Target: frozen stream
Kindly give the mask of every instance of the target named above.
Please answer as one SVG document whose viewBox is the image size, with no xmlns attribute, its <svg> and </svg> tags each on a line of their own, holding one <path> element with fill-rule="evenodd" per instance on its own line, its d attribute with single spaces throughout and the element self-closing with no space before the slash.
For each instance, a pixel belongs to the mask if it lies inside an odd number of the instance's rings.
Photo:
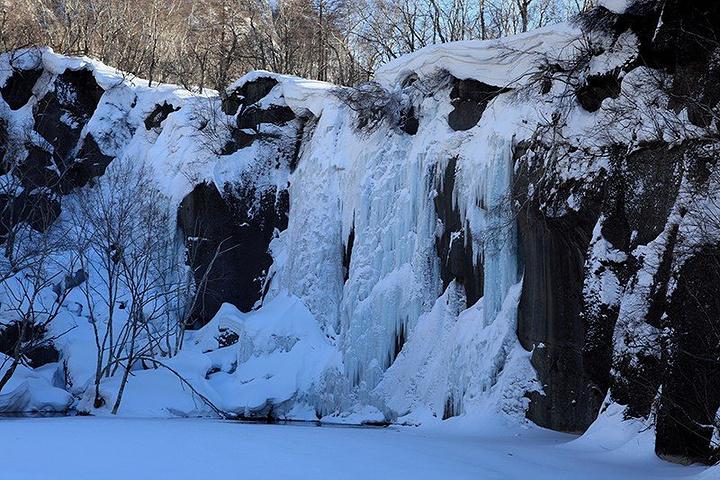
<svg viewBox="0 0 720 480">
<path fill-rule="evenodd" d="M 73 417 L 0 419 L 0 478 L 4 480 L 49 479 L 97 480 L 130 479 L 381 479 L 526 479 L 663 479 L 668 478 L 709 479 L 719 472 L 696 467 L 682 467 L 662 462 L 649 453 L 632 445 L 616 448 L 573 441 L 574 437 L 538 429 L 511 432 L 489 428 L 487 433 L 469 433 L 452 429 L 404 428 L 344 428 L 325 426 L 243 424 L 203 419 L 147 419 Z"/>
</svg>

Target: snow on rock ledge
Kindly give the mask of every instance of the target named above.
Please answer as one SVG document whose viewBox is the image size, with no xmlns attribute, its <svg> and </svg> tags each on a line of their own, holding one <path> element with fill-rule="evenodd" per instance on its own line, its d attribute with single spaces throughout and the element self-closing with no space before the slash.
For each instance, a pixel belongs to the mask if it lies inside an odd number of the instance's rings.
<svg viewBox="0 0 720 480">
<path fill-rule="evenodd" d="M 384 85 L 391 86 L 397 85 L 413 74 L 421 78 L 426 78 L 443 71 L 449 72 L 454 77 L 460 79 L 474 79 L 490 85 L 509 88 L 515 88 L 527 84 L 530 76 L 536 71 L 539 62 L 547 57 L 559 59 L 568 58 L 576 53 L 575 49 L 582 34 L 581 30 L 568 22 L 535 30 L 519 35 L 495 40 L 477 41 L 464 41 L 432 45 L 393 60 L 378 69 L 375 78 Z"/>
<path fill-rule="evenodd" d="M 630 7 L 633 2 L 632 0 L 599 0 L 598 6 L 604 7 L 610 11 L 617 14 L 623 14 Z"/>
</svg>

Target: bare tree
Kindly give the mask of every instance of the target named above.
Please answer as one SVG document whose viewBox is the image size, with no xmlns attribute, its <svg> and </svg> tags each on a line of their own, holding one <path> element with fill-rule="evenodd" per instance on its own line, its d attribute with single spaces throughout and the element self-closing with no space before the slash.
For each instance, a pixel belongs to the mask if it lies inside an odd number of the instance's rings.
<svg viewBox="0 0 720 480">
<path fill-rule="evenodd" d="M 71 206 L 77 258 L 91 279 L 81 287 L 88 305 L 89 320 L 92 325 L 96 345 L 95 408 L 101 407 L 104 401 L 100 393 L 101 380 L 123 370 L 121 385 L 112 413 L 117 412 L 129 374 L 140 356 L 168 356 L 172 353 L 161 344 L 161 335 L 171 335 L 169 319 L 158 325 L 170 301 L 169 292 L 179 292 L 180 267 L 169 230 L 171 223 L 165 207 L 169 202 L 151 185 L 148 170 L 133 165 L 129 160 L 116 160 L 106 174 L 98 180 L 94 186 L 79 192 Z"/>
<path fill-rule="evenodd" d="M 3 360 L 3 368 L 10 364 L 0 380 L 0 391 L 7 384 L 20 364 L 27 363 L 27 358 L 37 350 L 49 344 L 55 339 L 48 331 L 50 325 L 61 312 L 61 308 L 68 293 L 76 286 L 74 264 L 62 256 L 70 246 L 62 226 L 54 224 L 60 209 L 58 197 L 48 188 L 36 187 L 34 177 L 35 171 L 28 159 L 28 149 L 32 149 L 28 135 L 8 135 L 4 138 L 3 169 L 7 172 L 0 181 L 0 243 L 2 247 L 0 258 L 0 283 L 4 296 L 2 307 L 9 322 L 4 327 L 4 334 L 11 339 L 8 352 L 9 356 Z"/>
</svg>

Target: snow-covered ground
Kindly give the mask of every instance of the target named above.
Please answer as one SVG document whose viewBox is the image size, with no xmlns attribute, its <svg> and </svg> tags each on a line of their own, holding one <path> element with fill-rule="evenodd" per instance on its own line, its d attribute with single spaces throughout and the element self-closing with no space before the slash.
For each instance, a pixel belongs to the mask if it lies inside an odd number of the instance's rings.
<svg viewBox="0 0 720 480">
<path fill-rule="evenodd" d="M 719 472 L 697 467 L 682 467 L 663 462 L 631 441 L 621 446 L 613 442 L 591 444 L 570 436 L 537 428 L 509 430 L 489 427 L 478 434 L 445 425 L 442 429 L 418 428 L 348 428 L 306 425 L 264 425 L 193 419 L 66 418 L 24 418 L 0 420 L 0 435 L 3 439 L 0 478 L 18 480 L 45 479 L 214 479 L 237 478 L 260 479 L 371 479 L 375 478 L 418 479 L 581 479 L 585 480 L 630 479 L 711 479 Z"/>
</svg>

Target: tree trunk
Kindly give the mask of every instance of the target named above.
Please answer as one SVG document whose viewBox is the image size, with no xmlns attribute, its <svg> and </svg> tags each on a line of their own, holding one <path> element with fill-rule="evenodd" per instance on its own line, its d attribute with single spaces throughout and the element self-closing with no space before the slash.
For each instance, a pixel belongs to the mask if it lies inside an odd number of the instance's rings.
<svg viewBox="0 0 720 480">
<path fill-rule="evenodd" d="M 14 359 L 9 369 L 8 369 L 0 380 L 0 391 L 1 393 L 4 387 L 9 381 L 12 377 L 19 363 L 19 360 L 15 359 Z"/>
</svg>

